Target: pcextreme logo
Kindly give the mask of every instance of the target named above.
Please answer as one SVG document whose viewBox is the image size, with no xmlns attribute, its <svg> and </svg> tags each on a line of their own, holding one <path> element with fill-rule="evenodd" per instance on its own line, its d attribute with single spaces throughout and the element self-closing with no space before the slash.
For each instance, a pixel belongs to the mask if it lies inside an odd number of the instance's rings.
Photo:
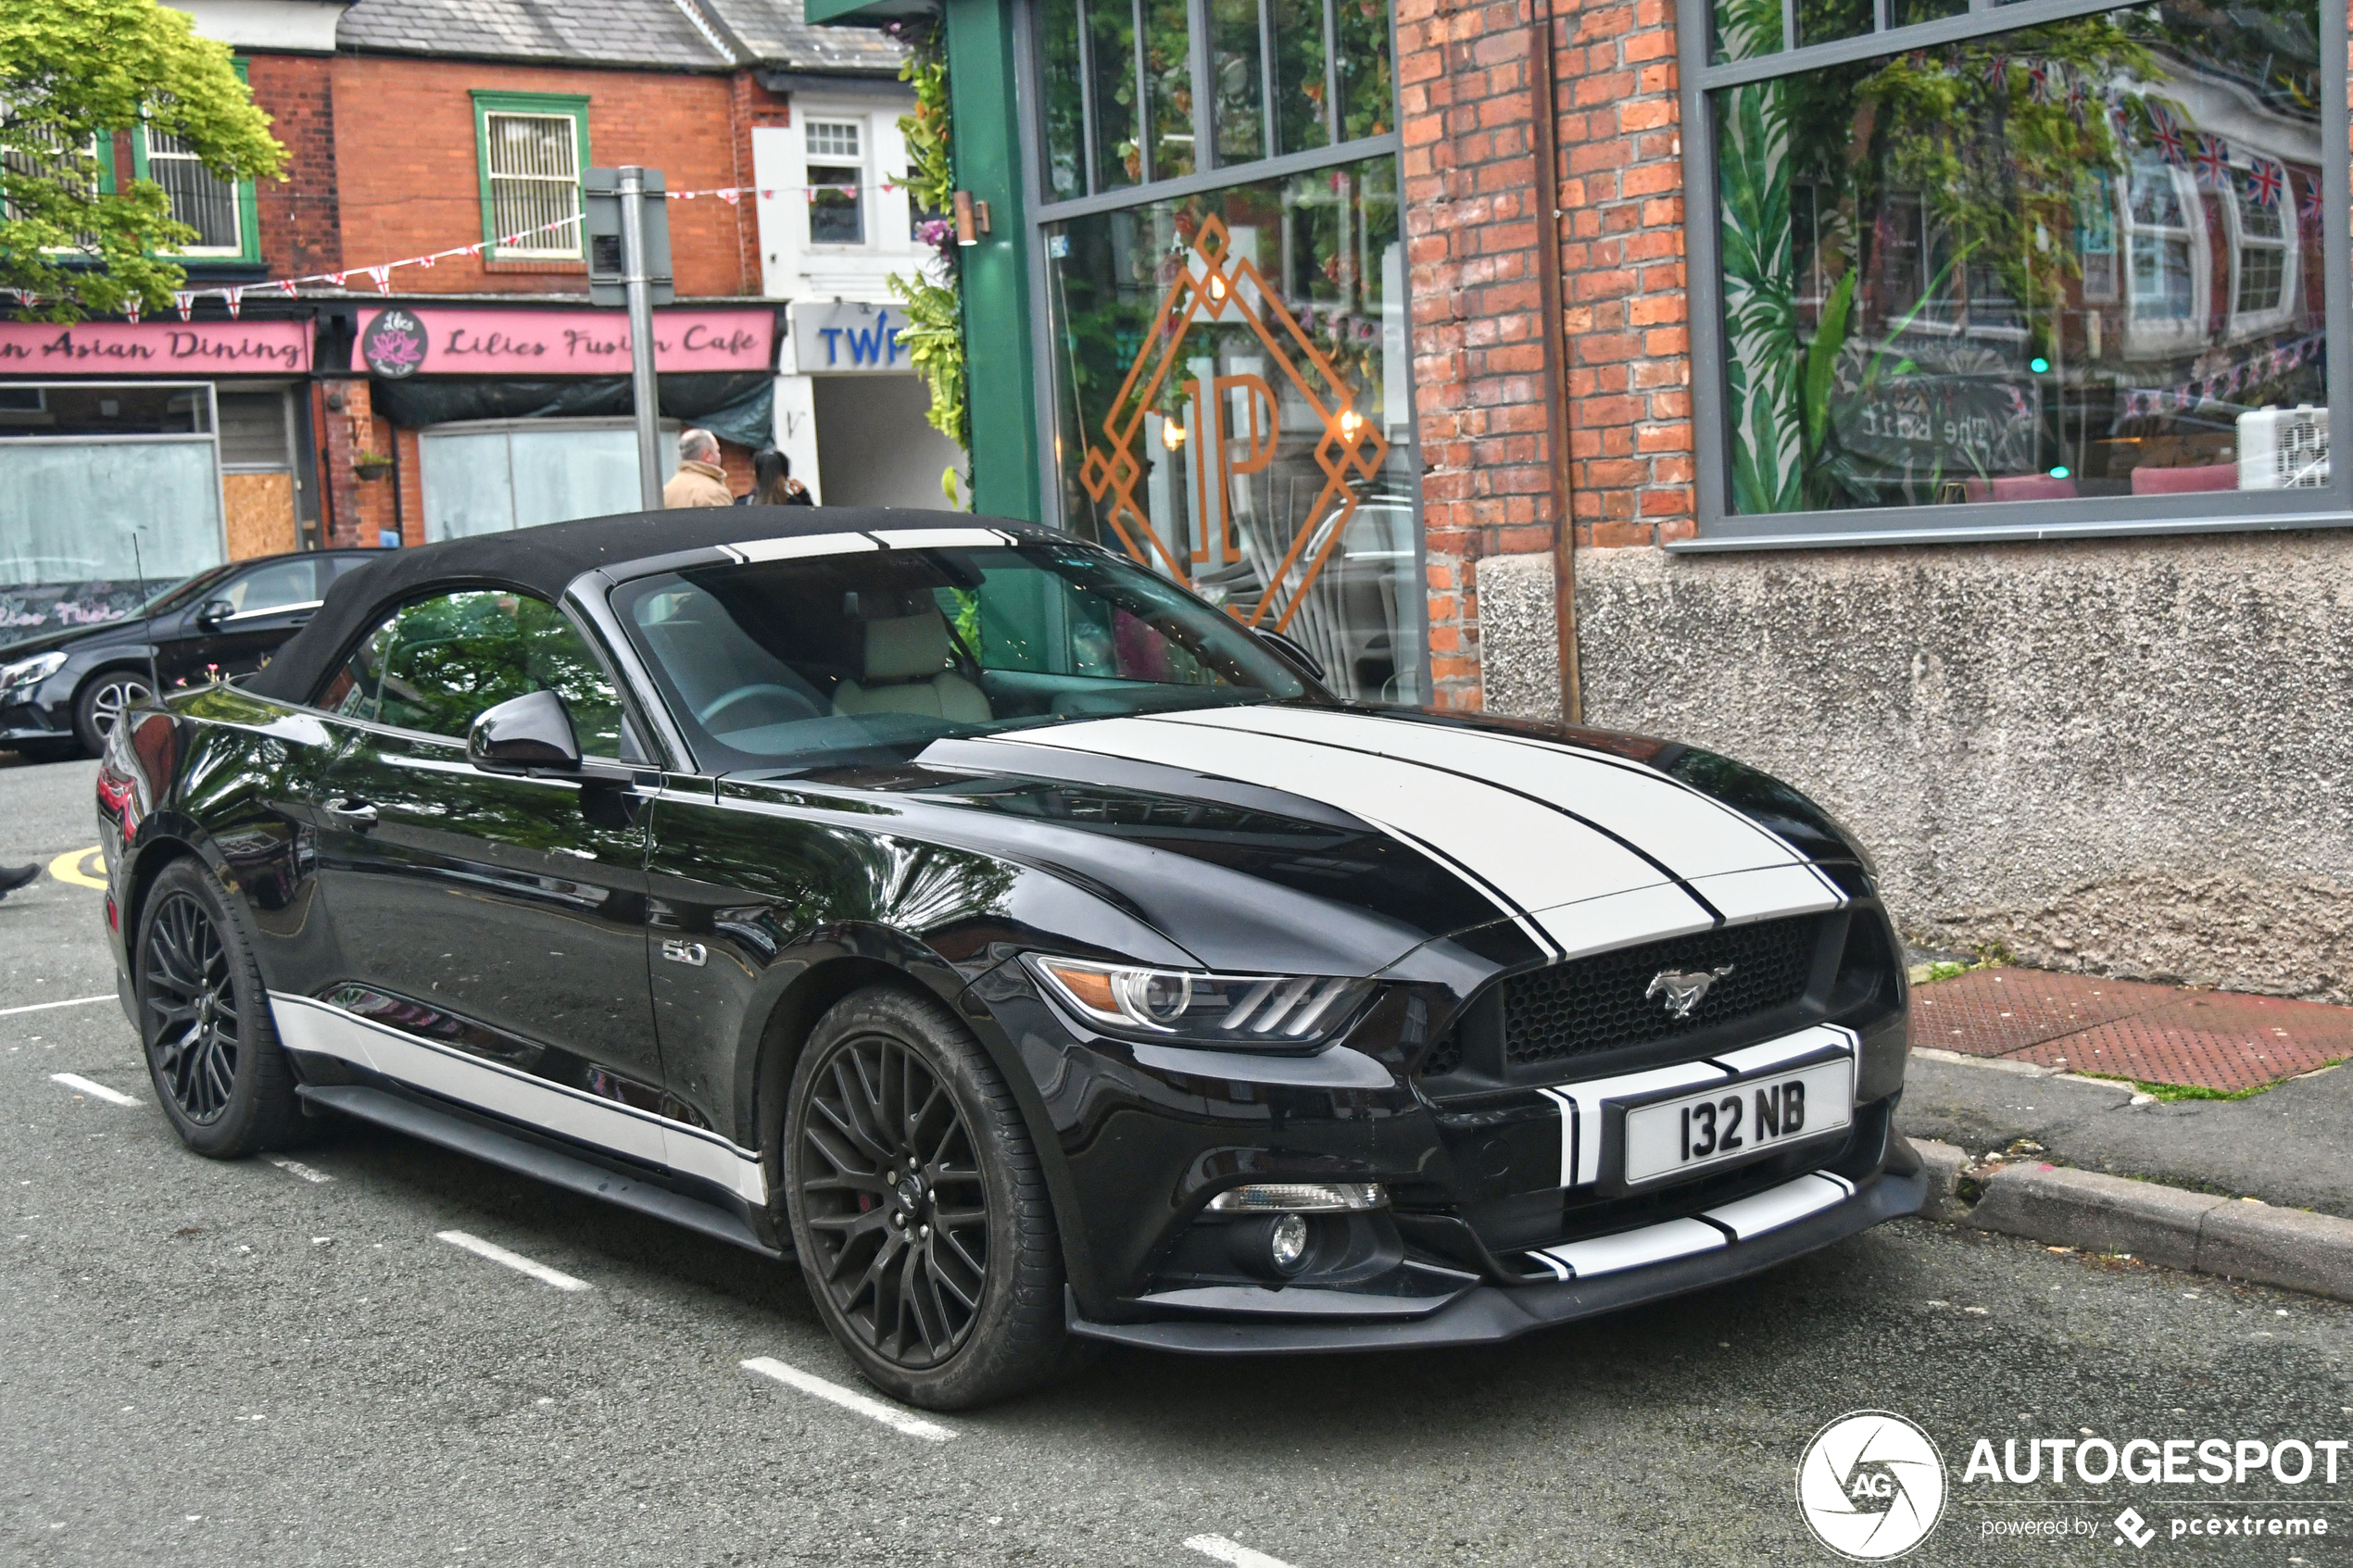
<svg viewBox="0 0 2353 1568">
<path fill-rule="evenodd" d="M 1923 1541 L 1940 1520 L 1946 1496 L 1946 1474 L 1935 1444 L 1919 1425 L 1892 1412 L 1866 1411 L 1837 1417 L 1815 1434 L 1800 1461 L 1796 1483 L 1798 1506 L 1810 1529 L 1827 1548 L 1853 1561 L 1878 1562 L 1898 1558 Z"/>
</svg>

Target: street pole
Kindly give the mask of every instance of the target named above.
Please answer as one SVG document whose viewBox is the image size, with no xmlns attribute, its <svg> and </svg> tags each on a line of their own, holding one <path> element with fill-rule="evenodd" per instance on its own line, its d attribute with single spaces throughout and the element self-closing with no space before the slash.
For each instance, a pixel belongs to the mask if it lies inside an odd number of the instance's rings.
<svg viewBox="0 0 2353 1568">
<path fill-rule="evenodd" d="M 632 359 L 632 383 L 642 508 L 649 511 L 661 509 L 663 505 L 659 433 L 658 384 L 655 367 L 652 311 L 646 256 L 643 168 L 624 165 L 617 170 L 622 217 L 623 258 Z"/>
</svg>

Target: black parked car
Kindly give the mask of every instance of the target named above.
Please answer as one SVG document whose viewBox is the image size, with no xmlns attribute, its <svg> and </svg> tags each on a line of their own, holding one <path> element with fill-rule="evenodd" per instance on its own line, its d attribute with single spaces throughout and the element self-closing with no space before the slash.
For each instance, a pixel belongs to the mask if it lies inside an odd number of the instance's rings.
<svg viewBox="0 0 2353 1568">
<path fill-rule="evenodd" d="M 333 579 L 380 553 L 347 549 L 249 558 L 208 570 L 173 585 L 126 618 L 44 634 L 0 647 L 0 746 L 33 753 L 69 754 L 78 747 L 95 755 L 121 712 L 151 696 L 151 671 L 168 688 L 252 672 L 310 618 Z"/>
<path fill-rule="evenodd" d="M 179 694 L 120 727 L 98 780 L 120 984 L 169 1116 L 196 1151 L 229 1158 L 294 1138 L 314 1109 L 366 1118 L 773 1255 L 796 1255 L 826 1322 L 872 1381 L 906 1400 L 955 1408 L 1048 1377 L 1082 1341 L 1239 1353 L 1484 1342 L 1752 1273 L 1919 1206 L 1919 1160 L 1890 1125 L 1905 1067 L 1906 992 L 1896 943 L 1861 850 L 1794 791 L 1724 758 L 1662 741 L 1335 703 L 1292 651 L 1118 556 L 1034 527 L 896 512 L 754 508 L 594 520 L 402 551 L 337 583 L 320 615 L 253 681 Z"/>
</svg>

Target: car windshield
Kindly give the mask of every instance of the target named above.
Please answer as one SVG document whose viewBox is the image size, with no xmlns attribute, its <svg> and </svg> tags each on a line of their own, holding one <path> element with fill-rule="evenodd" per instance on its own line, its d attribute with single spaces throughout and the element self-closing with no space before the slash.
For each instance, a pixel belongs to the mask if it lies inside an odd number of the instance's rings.
<svg viewBox="0 0 2353 1568">
<path fill-rule="evenodd" d="M 763 546 L 740 546 L 754 560 L 669 572 L 623 584 L 612 600 L 707 771 L 771 771 L 908 758 L 932 741 L 1074 721 L 1299 697 L 1309 688 L 1288 664 L 1236 621 L 1155 574 L 1078 542 L 1038 541 L 1001 546 L 881 549 L 853 535 L 774 542 L 775 550 L 823 551 L 762 561 Z"/>
<path fill-rule="evenodd" d="M 239 563 L 231 563 L 202 571 L 170 585 L 130 614 L 133 616 L 150 616 L 169 613 L 195 601 L 208 590 L 235 571 Z"/>
</svg>

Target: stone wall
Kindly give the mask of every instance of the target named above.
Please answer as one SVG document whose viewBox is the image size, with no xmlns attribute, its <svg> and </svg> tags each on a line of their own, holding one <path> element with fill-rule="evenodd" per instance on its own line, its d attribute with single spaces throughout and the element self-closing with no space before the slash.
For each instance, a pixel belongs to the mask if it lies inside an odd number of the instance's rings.
<svg viewBox="0 0 2353 1568">
<path fill-rule="evenodd" d="M 2353 535 L 2312 531 L 2088 542 L 1680 557 L 1644 547 L 1579 553 L 1579 647 L 1589 722 L 1688 740 L 1762 766 L 1819 799 L 1872 848 L 1896 920 L 1914 942 L 1947 949 L 1998 945 L 2031 964 L 2353 1002 Z M 1486 707 L 1545 716 L 1556 710 L 1551 562 L 1534 556 L 1481 562 Z"/>
</svg>

